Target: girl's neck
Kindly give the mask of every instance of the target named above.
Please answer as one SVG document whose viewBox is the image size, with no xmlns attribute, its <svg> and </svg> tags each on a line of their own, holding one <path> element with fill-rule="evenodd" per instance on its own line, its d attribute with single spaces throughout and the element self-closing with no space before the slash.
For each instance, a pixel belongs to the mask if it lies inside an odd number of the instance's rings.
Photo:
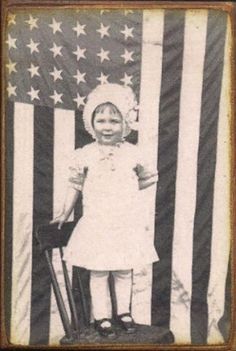
<svg viewBox="0 0 236 351">
<path fill-rule="evenodd" d="M 112 148 L 114 147 L 118 147 L 125 142 L 123 141 L 125 140 L 120 140 L 122 141 L 117 142 L 114 144 L 107 144 L 101 143 L 97 141 L 96 141 L 100 148 L 101 147 L 108 147 Z"/>
</svg>

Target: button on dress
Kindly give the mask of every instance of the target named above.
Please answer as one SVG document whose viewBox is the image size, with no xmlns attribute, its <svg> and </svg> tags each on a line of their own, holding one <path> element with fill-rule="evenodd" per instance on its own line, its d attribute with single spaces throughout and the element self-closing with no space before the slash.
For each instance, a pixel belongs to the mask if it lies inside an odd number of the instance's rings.
<svg viewBox="0 0 236 351">
<path fill-rule="evenodd" d="M 70 170 L 69 186 L 83 192 L 83 215 L 76 225 L 67 246 L 64 251 L 64 259 L 73 265 L 82 267 L 92 270 L 119 270 L 135 268 L 159 260 L 153 243 L 147 240 L 147 232 L 143 218 L 143 205 L 139 183 L 140 179 L 146 181 L 157 178 L 157 171 L 148 168 L 140 155 L 138 146 L 125 142 L 113 146 L 101 145 L 95 142 L 75 151 Z"/>
</svg>

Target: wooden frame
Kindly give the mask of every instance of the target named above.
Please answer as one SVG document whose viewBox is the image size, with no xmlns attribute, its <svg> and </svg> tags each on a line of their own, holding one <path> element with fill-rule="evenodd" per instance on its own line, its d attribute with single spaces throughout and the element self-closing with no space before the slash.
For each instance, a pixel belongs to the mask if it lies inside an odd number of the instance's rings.
<svg viewBox="0 0 236 351">
<path fill-rule="evenodd" d="M 101 9 L 105 8 L 114 9 L 123 9 L 127 8 L 134 9 L 174 9 L 178 10 L 197 9 L 209 9 L 226 11 L 230 17 L 232 32 L 231 63 L 231 89 L 230 93 L 231 109 L 231 116 L 230 129 L 231 141 L 230 160 L 231 168 L 230 181 L 231 211 L 230 215 L 231 237 L 231 277 L 232 281 L 231 294 L 231 327 L 230 336 L 227 343 L 212 345 L 203 344 L 197 345 L 192 344 L 155 345 L 125 345 L 97 344 L 95 348 L 104 349 L 125 349 L 145 349 L 170 350 L 224 350 L 233 351 L 236 347 L 236 301 L 235 297 L 236 287 L 236 246 L 235 241 L 236 215 L 236 207 L 235 203 L 236 191 L 235 157 L 236 145 L 235 132 L 236 128 L 235 119 L 235 44 L 236 6 L 231 2 L 223 2 L 211 1 L 207 2 L 167 1 L 78 1 L 62 0 L 58 2 L 55 0 L 43 0 L 39 1 L 27 0 L 3 0 L 1 4 L 2 16 L 1 14 L 2 36 L 1 41 L 2 53 L 1 57 L 2 61 L 1 67 L 5 66 L 6 56 L 5 44 L 5 39 L 7 23 L 7 13 L 13 11 L 26 11 L 30 9 L 36 9 L 71 8 L 79 7 L 85 9 Z M 7 125 L 6 102 L 6 92 L 7 86 L 4 69 L 2 69 L 1 84 L 2 82 L 2 136 L 2 148 L 3 152 L 2 165 L 2 199 L 1 203 L 2 207 L 2 233 L 1 258 L 2 258 L 1 283 L 1 347 L 8 349 L 18 349 L 21 345 L 11 345 L 7 339 L 5 325 L 10 322 L 5 319 L 5 308 L 4 301 L 6 293 L 4 289 L 6 276 L 4 268 L 6 262 L 5 241 L 6 225 L 7 207 L 6 184 L 6 163 L 7 159 L 6 132 Z M 83 349 L 85 348 L 92 349 L 95 345 L 86 345 L 88 344 L 75 347 Z M 39 348 L 48 348 L 44 345 Z M 37 346 L 30 346 L 33 348 L 38 348 Z M 49 347 L 54 349 L 54 346 Z"/>
</svg>

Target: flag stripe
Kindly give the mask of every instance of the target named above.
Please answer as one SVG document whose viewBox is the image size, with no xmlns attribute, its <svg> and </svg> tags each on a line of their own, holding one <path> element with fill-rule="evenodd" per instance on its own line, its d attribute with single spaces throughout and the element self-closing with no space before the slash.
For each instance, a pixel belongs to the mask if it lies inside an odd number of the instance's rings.
<svg viewBox="0 0 236 351">
<path fill-rule="evenodd" d="M 179 131 L 176 186 L 174 227 L 173 242 L 171 297 L 171 328 L 175 335 L 177 342 L 185 341 L 187 343 L 191 341 L 190 330 L 190 308 L 192 280 L 191 273 L 194 221 L 195 205 L 196 201 L 197 165 L 197 158 L 199 139 L 199 133 L 203 71 L 207 22 L 207 11 L 197 11 L 187 10 L 185 20 L 183 63 L 182 82 L 181 89 Z"/>
<path fill-rule="evenodd" d="M 143 14 L 142 58 L 141 69 L 140 94 L 139 129 L 138 143 L 145 156 L 156 170 L 157 166 L 157 161 L 158 125 L 158 115 L 160 94 L 162 57 L 163 26 L 164 22 L 164 11 L 160 10 L 152 11 L 144 9 Z M 133 281 L 133 289 L 132 312 L 134 318 L 137 323 L 147 324 L 151 324 L 151 296 L 152 274 L 152 267 L 151 265 L 146 268 L 145 275 L 143 270 L 134 270 Z M 143 217 L 147 227 L 149 227 L 149 235 L 146 240 L 154 241 L 155 195 L 156 197 L 156 186 L 153 186 L 142 191 L 142 201 L 145 206 L 143 210 Z"/>
<path fill-rule="evenodd" d="M 207 298 L 208 308 L 208 343 L 219 343 L 225 341 L 219 331 L 218 322 L 224 313 L 225 289 L 225 285 L 228 267 L 230 246 L 230 220 L 229 216 L 230 210 L 230 122 L 229 117 L 231 113 L 230 94 L 230 49 L 231 45 L 230 28 L 229 18 L 228 20 L 225 49 L 223 75 L 220 101 L 219 122 L 217 136 L 217 144 L 216 165 L 214 191 L 213 214 L 211 253 L 215 253 L 211 257 L 210 275 Z M 223 202 L 225 205 L 221 206 Z"/>
<path fill-rule="evenodd" d="M 160 262 L 154 264 L 153 269 L 152 304 L 152 324 L 165 326 L 169 327 L 170 311 L 170 295 L 172 244 L 175 204 L 175 184 L 177 161 L 177 153 L 179 117 L 180 92 L 182 72 L 183 50 L 184 23 L 185 19 L 183 11 L 165 11 L 165 18 L 163 47 L 163 61 L 162 66 L 161 89 L 159 120 L 159 129 L 158 162 L 159 180 L 157 189 L 156 206 L 156 219 L 155 242 L 156 248 L 160 257 Z"/>
<path fill-rule="evenodd" d="M 6 132 L 6 179 L 5 206 L 6 210 L 5 214 L 5 218 L 4 257 L 4 272 L 5 276 L 4 291 L 4 298 L 5 320 L 6 335 L 9 341 L 10 335 L 11 307 L 11 300 L 12 286 L 11 282 L 12 272 L 12 247 L 13 235 L 12 231 L 13 227 L 12 221 L 13 209 L 13 173 L 14 165 L 13 160 L 14 156 L 13 152 L 14 138 L 13 132 L 14 126 L 14 103 L 10 101 L 7 101 L 6 110 L 6 127 L 7 125 Z"/>
<path fill-rule="evenodd" d="M 48 222 L 52 217 L 53 213 L 53 199 L 52 195 L 53 187 L 53 157 L 54 137 L 53 133 L 54 129 L 54 120 L 53 109 L 35 106 L 34 115 L 34 124 L 35 128 L 34 139 L 34 193 L 33 216 L 34 232 L 32 252 L 33 252 L 32 271 L 31 322 L 31 327 L 30 344 L 38 344 L 40 343 L 47 344 L 49 339 L 50 302 L 51 294 L 51 284 L 49 272 L 45 262 L 44 256 L 40 253 L 35 236 L 35 230 L 38 225 Z"/>
<path fill-rule="evenodd" d="M 74 149 L 74 126 L 75 122 L 74 111 L 55 108 L 54 113 L 54 161 L 53 192 L 53 218 L 55 218 L 62 213 L 63 206 L 67 189 L 67 180 L 69 176 L 69 165 Z M 50 334 L 50 344 L 58 343 L 64 332 L 57 305 L 54 293 L 51 296 L 50 329 L 49 336 Z M 64 302 L 69 313 L 69 308 L 64 279 L 59 249 L 54 249 L 52 258 L 53 264 L 61 290 Z M 69 271 L 69 275 L 71 278 L 72 269 L 68 267 Z M 73 212 L 68 220 L 73 221 Z"/>
<path fill-rule="evenodd" d="M 212 218 L 213 202 L 214 180 L 215 174 L 216 152 L 217 132 L 222 75 L 224 52 L 226 21 L 226 15 L 219 11 L 209 10 L 206 45 L 206 53 L 204 65 L 204 75 L 202 97 L 201 122 L 200 129 L 200 139 L 198 157 L 197 191 L 196 212 L 194 222 L 194 240 L 192 278 L 191 328 L 192 341 L 195 343 L 207 343 L 207 293 L 210 267 L 211 253 Z"/>
<path fill-rule="evenodd" d="M 14 343 L 28 344 L 29 340 L 30 312 L 30 307 L 29 303 L 31 294 L 31 281 L 30 283 L 32 250 L 31 249 L 32 241 L 32 225 L 33 183 L 33 126 L 33 106 L 20 103 L 16 103 L 14 113 L 14 182 L 13 223 L 13 247 L 12 286 L 12 308 L 11 331 L 11 341 Z"/>
</svg>

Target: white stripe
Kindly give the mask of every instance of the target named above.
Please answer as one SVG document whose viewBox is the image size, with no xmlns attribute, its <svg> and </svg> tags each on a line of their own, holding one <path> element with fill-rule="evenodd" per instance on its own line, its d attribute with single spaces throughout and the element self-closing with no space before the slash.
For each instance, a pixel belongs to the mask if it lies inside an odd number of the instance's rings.
<svg viewBox="0 0 236 351">
<path fill-rule="evenodd" d="M 183 342 L 187 343 L 191 342 L 190 323 L 190 307 L 192 288 L 192 257 L 194 216 L 196 204 L 197 169 L 200 119 L 201 109 L 201 95 L 202 91 L 204 59 L 206 39 L 207 23 L 207 11 L 203 10 L 187 10 L 185 22 L 183 65 L 180 107 L 179 137 L 178 146 L 177 176 L 176 185 L 175 211 L 174 228 L 172 266 L 171 307 L 171 317 L 170 326 L 175 336 L 175 341 L 179 343 Z"/>
<path fill-rule="evenodd" d="M 217 145 L 216 168 L 214 190 L 213 215 L 212 240 L 211 245 L 211 264 L 210 277 L 208 291 L 208 343 L 219 343 L 224 341 L 219 331 L 217 323 L 224 313 L 225 291 L 225 285 L 227 273 L 230 247 L 230 133 L 229 118 L 232 118 L 230 108 L 230 51 L 231 43 L 229 21 L 228 22 L 226 41 L 222 86 L 220 103 Z"/>
<path fill-rule="evenodd" d="M 141 68 L 140 108 L 139 119 L 139 144 L 143 151 L 145 158 L 151 162 L 154 169 L 157 168 L 158 123 L 161 80 L 162 64 L 162 48 L 164 20 L 164 10 L 143 10 L 142 59 Z M 135 270 L 134 273 L 132 311 L 133 316 L 136 322 L 144 324 L 151 324 L 151 304 L 152 282 L 152 264 L 139 271 Z M 153 243 L 154 239 L 155 200 L 156 192 L 156 186 L 153 186 L 148 189 L 142 191 L 144 210 L 144 219 L 150 230 L 150 236 L 146 238 Z"/>
<path fill-rule="evenodd" d="M 61 213 L 66 195 L 69 163 L 74 149 L 75 141 L 75 116 L 74 111 L 59 109 L 54 109 L 54 160 L 53 205 L 53 219 Z M 58 343 L 61 337 L 65 334 L 63 328 L 60 317 L 55 298 L 54 293 L 52 293 L 51 302 L 50 327 L 49 338 L 49 343 L 52 344 Z M 53 249 L 53 265 L 61 288 L 63 299 L 66 304 L 67 310 L 69 312 L 68 300 L 67 297 L 59 249 Z M 70 277 L 72 274 L 72 267 L 68 267 Z M 73 220 L 73 215 L 68 220 Z"/>
<path fill-rule="evenodd" d="M 11 343 L 25 345 L 29 344 L 30 332 L 31 281 L 32 267 L 32 238 L 33 204 L 33 131 L 34 126 L 33 119 L 33 106 L 21 103 L 15 103 L 14 114 L 14 149 L 13 192 L 13 228 L 12 287 L 12 300 L 11 323 L 11 335 L 10 339 Z"/>
</svg>

